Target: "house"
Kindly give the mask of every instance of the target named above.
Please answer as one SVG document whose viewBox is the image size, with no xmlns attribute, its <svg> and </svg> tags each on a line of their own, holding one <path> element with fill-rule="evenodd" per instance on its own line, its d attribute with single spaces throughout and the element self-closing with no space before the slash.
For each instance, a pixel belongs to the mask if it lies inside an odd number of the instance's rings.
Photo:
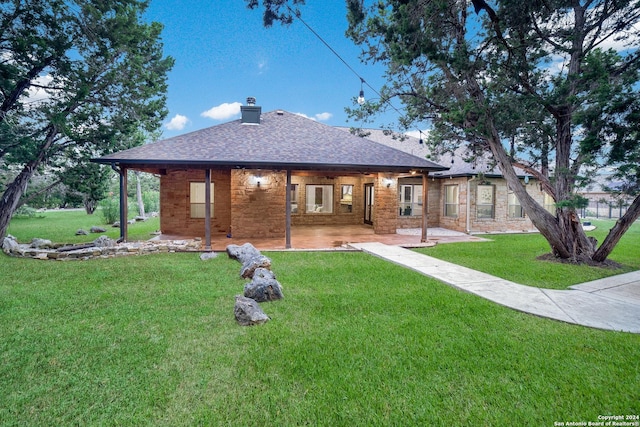
<svg viewBox="0 0 640 427">
<path fill-rule="evenodd" d="M 448 166 L 447 170 L 433 171 L 429 172 L 428 203 L 428 223 L 430 227 L 441 227 L 467 233 L 524 232 L 537 231 L 533 224 L 524 212 L 516 196 L 508 187 L 499 167 L 493 164 L 487 155 L 472 161 L 466 161 L 463 147 L 435 159 L 439 164 Z M 421 220 L 419 211 L 413 205 L 420 196 L 422 181 L 410 176 L 399 176 L 397 184 L 399 191 L 398 228 L 411 228 L 418 227 Z M 371 140 L 422 158 L 432 158 L 429 148 L 417 138 L 405 135 L 391 135 L 386 131 L 375 129 L 365 129 L 360 132 Z M 553 199 L 541 189 L 536 180 L 522 169 L 514 168 L 522 183 L 532 197 L 552 211 L 554 207 Z M 341 130 L 349 131 L 348 127 Z"/>
<path fill-rule="evenodd" d="M 126 239 L 126 170 L 137 170 L 160 175 L 160 225 L 163 234 L 186 236 L 205 236 L 205 247 L 210 248 L 212 235 L 232 234 L 236 238 L 282 238 L 291 247 L 291 227 L 298 225 L 344 225 L 369 224 L 377 234 L 395 233 L 407 215 L 414 226 L 422 227 L 422 238 L 426 240 L 426 211 L 428 203 L 433 211 L 440 201 L 428 202 L 429 174 L 449 169 L 434 162 L 282 110 L 263 113 L 250 97 L 246 106 L 241 107 L 241 119 L 97 158 L 91 161 L 109 165 L 120 174 L 121 196 L 121 237 Z M 399 190 L 405 191 L 409 184 L 412 190 L 411 199 L 398 199 Z"/>
</svg>

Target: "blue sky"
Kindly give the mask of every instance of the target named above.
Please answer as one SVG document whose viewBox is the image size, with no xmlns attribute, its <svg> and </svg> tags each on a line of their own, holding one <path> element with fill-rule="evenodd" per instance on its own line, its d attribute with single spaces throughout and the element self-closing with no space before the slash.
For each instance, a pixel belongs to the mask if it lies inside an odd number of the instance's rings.
<svg viewBox="0 0 640 427">
<path fill-rule="evenodd" d="M 360 79 L 310 31 L 298 20 L 288 27 L 277 24 L 267 30 L 262 23 L 262 10 L 249 10 L 243 0 L 200 1 L 153 0 L 144 18 L 162 23 L 165 27 L 162 36 L 165 54 L 175 58 L 175 65 L 169 76 L 168 103 L 169 112 L 162 129 L 164 138 L 193 131 L 239 118 L 239 104 L 245 104 L 247 96 L 254 96 L 264 112 L 280 109 L 301 114 L 327 124 L 337 126 L 361 126 L 360 122 L 348 122 L 344 107 L 350 106 L 360 90 Z M 344 1 L 312 1 L 302 7 L 302 18 L 360 75 L 377 90 L 382 84 L 383 67 L 362 64 L 359 58 L 360 48 L 345 37 L 347 27 L 346 10 Z M 365 85 L 365 97 L 375 98 L 375 94 Z M 396 118 L 387 116 L 376 125 L 386 124 Z"/>
</svg>

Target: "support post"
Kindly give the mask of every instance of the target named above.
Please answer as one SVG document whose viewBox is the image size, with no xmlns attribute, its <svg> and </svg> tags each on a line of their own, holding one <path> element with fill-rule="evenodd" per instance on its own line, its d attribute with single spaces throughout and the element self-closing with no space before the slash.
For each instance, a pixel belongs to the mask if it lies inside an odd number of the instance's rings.
<svg viewBox="0 0 640 427">
<path fill-rule="evenodd" d="M 210 251 L 211 249 L 211 169 L 206 169 L 205 172 L 205 250 Z"/>
<path fill-rule="evenodd" d="M 286 249 L 291 249 L 291 191 L 292 187 L 291 178 L 291 172 L 288 168 L 286 178 L 286 217 L 285 240 L 285 245 Z"/>
<path fill-rule="evenodd" d="M 119 242 L 126 242 L 128 237 L 128 225 L 127 220 L 128 214 L 127 191 L 127 170 L 123 167 L 119 167 L 112 163 L 111 168 L 119 174 L 119 194 L 120 231 L 120 235 Z"/>
<path fill-rule="evenodd" d="M 421 242 L 427 242 L 428 240 L 427 234 L 428 226 L 428 172 L 424 172 L 422 178 L 422 207 Z"/>
</svg>

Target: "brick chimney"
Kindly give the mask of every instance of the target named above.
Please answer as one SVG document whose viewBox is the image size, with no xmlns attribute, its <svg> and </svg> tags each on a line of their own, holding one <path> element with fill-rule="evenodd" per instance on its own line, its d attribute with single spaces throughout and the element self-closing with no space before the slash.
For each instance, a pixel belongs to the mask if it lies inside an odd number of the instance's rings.
<svg viewBox="0 0 640 427">
<path fill-rule="evenodd" d="M 248 97 L 246 101 L 248 105 L 244 106 L 241 106 L 241 124 L 251 124 L 256 125 L 260 124 L 261 108 L 260 106 L 255 106 L 256 99 L 253 97 Z"/>
</svg>

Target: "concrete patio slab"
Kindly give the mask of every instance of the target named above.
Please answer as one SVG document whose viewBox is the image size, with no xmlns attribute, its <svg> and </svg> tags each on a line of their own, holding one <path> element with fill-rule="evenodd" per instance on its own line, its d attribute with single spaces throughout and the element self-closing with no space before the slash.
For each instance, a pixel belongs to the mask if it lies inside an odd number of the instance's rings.
<svg viewBox="0 0 640 427">
<path fill-rule="evenodd" d="M 399 247 L 376 242 L 349 244 L 354 248 L 409 268 L 459 289 L 516 310 L 565 322 L 601 329 L 636 333 L 640 333 L 640 271 L 611 277 L 570 287 L 570 290 L 559 290 L 545 289 L 522 285 Z"/>
</svg>

